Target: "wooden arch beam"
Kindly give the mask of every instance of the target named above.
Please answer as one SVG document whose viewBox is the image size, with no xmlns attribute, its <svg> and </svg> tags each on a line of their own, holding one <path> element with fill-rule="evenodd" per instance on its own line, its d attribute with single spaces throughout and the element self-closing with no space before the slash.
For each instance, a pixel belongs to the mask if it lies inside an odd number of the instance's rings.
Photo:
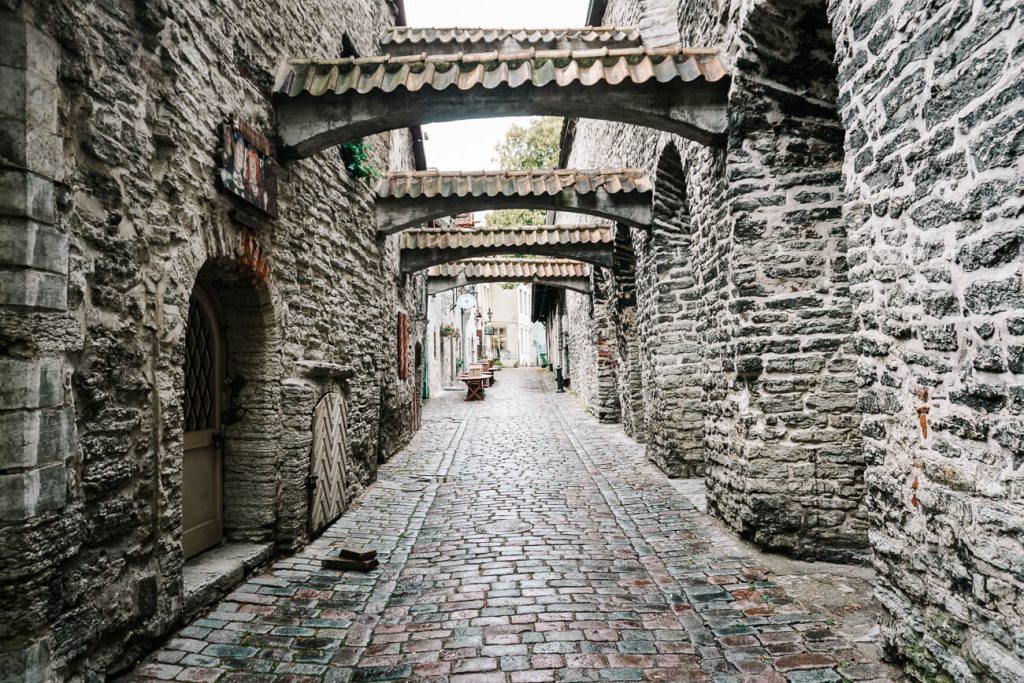
<svg viewBox="0 0 1024 683">
<path fill-rule="evenodd" d="M 602 225 L 512 226 L 498 226 L 471 230 L 448 228 L 440 229 L 408 230 L 403 233 L 400 255 L 400 268 L 402 273 L 412 273 L 437 265 L 473 258 L 501 256 L 528 255 L 562 258 L 610 268 L 614 265 L 614 227 Z"/>
<path fill-rule="evenodd" d="M 335 145 L 385 131 L 434 122 L 505 116 L 583 116 L 656 128 L 708 145 L 722 145 L 727 129 L 727 99 L 730 79 L 715 50 L 674 47 L 653 49 L 634 47 L 618 49 L 497 51 L 473 54 L 388 56 L 334 60 L 292 59 L 279 66 L 275 85 L 278 132 L 285 156 L 307 157 Z"/>
</svg>

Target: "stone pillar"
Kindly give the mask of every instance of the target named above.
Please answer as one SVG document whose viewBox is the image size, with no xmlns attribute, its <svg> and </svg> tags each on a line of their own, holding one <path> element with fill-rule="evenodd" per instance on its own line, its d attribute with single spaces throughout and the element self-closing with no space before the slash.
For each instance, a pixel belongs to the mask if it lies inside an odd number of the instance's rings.
<svg viewBox="0 0 1024 683">
<path fill-rule="evenodd" d="M 725 295 L 728 346 L 722 356 L 726 384 L 720 424 L 705 440 L 709 508 L 744 535 L 763 546 L 808 559 L 862 561 L 868 550 L 868 528 L 865 501 L 865 457 L 861 436 L 852 310 L 848 278 L 846 225 L 842 217 L 844 130 L 838 115 L 834 45 L 822 2 L 764 2 L 752 8 L 738 34 L 742 37 L 730 94 L 730 140 L 727 147 L 728 223 L 731 231 Z"/>
<path fill-rule="evenodd" d="M 73 416 L 65 403 L 64 352 L 52 339 L 67 306 L 68 237 L 56 225 L 54 185 L 61 178 L 63 151 L 58 129 L 58 47 L 52 39 L 8 12 L 0 16 L 0 335 L 5 351 L 0 354 L 0 543 L 6 556 L 0 566 L 0 599 L 5 619 L 0 620 L 0 680 L 38 681 L 51 680 L 46 601 L 50 590 L 45 577 L 51 574 L 63 554 L 55 547 L 33 545 L 31 541 L 44 542 L 55 527 L 43 519 L 65 508 L 67 487 L 66 459 L 73 451 Z"/>
<path fill-rule="evenodd" d="M 601 422 L 612 423 L 619 421 L 621 412 L 618 391 L 618 384 L 616 368 L 616 344 L 612 303 L 609 296 L 612 285 L 611 279 L 607 277 L 605 269 L 595 269 L 592 279 L 592 292 L 594 312 L 594 328 L 596 340 L 596 399 L 592 411 Z"/>
<path fill-rule="evenodd" d="M 635 231 L 633 240 L 637 264 L 637 286 L 643 389 L 646 411 L 647 457 L 671 477 L 690 477 L 703 475 L 704 394 L 701 384 L 702 347 L 697 334 L 697 302 L 699 298 L 693 264 L 694 255 L 681 159 L 673 144 L 665 148 L 659 161 L 655 185 L 654 222 L 649 231 Z"/>
<path fill-rule="evenodd" d="M 616 228 L 615 265 L 613 269 L 613 281 L 609 291 L 614 321 L 616 358 L 616 371 L 622 424 L 626 434 L 640 442 L 645 441 L 644 423 L 646 413 L 642 386 L 636 286 L 636 264 L 630 228 L 619 223 Z"/>
</svg>

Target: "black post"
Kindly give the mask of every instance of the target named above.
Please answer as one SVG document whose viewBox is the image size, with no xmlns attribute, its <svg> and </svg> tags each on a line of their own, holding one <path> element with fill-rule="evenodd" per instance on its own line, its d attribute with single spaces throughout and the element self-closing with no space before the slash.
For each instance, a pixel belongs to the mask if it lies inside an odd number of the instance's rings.
<svg viewBox="0 0 1024 683">
<path fill-rule="evenodd" d="M 564 379 L 562 373 L 562 369 L 560 365 L 556 369 L 556 379 L 557 389 L 556 393 L 564 393 Z"/>
</svg>

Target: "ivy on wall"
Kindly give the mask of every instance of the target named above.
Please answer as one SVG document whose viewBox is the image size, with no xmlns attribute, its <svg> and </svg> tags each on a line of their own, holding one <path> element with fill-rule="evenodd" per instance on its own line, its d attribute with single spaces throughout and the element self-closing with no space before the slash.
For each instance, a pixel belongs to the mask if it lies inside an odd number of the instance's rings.
<svg viewBox="0 0 1024 683">
<path fill-rule="evenodd" d="M 341 144 L 339 150 L 346 169 L 358 180 L 364 180 L 368 185 L 372 179 L 381 177 L 381 172 L 370 164 L 370 153 L 372 148 L 361 141 Z"/>
</svg>

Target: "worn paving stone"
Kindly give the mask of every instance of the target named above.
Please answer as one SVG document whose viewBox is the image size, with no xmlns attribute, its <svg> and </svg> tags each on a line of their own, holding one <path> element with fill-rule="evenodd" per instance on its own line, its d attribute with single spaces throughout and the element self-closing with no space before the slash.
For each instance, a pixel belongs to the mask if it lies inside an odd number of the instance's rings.
<svg viewBox="0 0 1024 683">
<path fill-rule="evenodd" d="M 644 459 L 644 450 L 613 425 L 601 425 L 581 411 L 568 395 L 553 394 L 542 370 L 507 370 L 485 402 L 467 405 L 451 394 L 431 401 L 424 411 L 423 427 L 406 450 L 381 468 L 380 478 L 325 534 L 296 556 L 277 561 L 268 574 L 254 577 L 144 660 L 126 680 L 250 680 L 386 681 L 412 679 L 427 681 L 837 681 L 877 669 L 841 638 L 827 616 L 791 600 L 770 579 L 771 569 L 747 557 L 717 554 L 711 534 L 722 533 Z M 378 550 L 382 566 L 366 574 L 322 569 L 318 560 L 336 546 L 364 545 Z"/>
</svg>

